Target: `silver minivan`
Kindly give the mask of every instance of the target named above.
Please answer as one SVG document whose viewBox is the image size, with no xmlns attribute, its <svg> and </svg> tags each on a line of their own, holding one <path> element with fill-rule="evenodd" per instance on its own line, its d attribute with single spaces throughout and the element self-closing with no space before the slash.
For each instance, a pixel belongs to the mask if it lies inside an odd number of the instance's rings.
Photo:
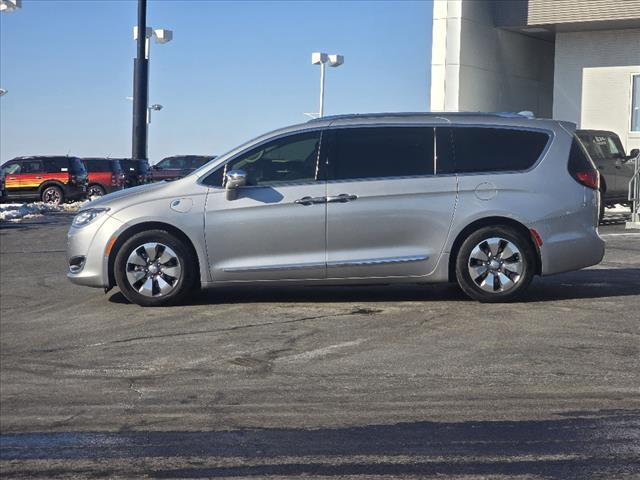
<svg viewBox="0 0 640 480">
<path fill-rule="evenodd" d="M 88 204 L 75 216 L 68 235 L 69 280 L 77 284 L 108 289 L 117 286 L 128 300 L 143 306 L 176 304 L 201 287 L 268 284 L 295 285 L 457 282 L 470 297 L 487 303 L 515 300 L 526 290 L 534 275 L 550 275 L 598 264 L 604 256 L 604 243 L 598 234 L 599 174 L 574 134 L 575 124 L 508 114 L 415 114 L 355 115 L 325 117 L 265 134 L 219 157 L 180 180 L 147 185 L 112 193 Z"/>
</svg>

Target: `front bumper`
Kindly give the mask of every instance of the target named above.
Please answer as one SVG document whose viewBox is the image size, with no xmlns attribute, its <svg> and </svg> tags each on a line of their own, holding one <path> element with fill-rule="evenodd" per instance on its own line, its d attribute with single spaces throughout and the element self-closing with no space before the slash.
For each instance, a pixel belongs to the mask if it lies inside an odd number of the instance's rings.
<svg viewBox="0 0 640 480">
<path fill-rule="evenodd" d="M 69 270 L 66 277 L 73 283 L 80 285 L 98 288 L 105 288 L 109 285 L 108 262 L 109 253 L 107 249 L 112 243 L 112 239 L 117 238 L 118 233 L 124 228 L 124 223 L 105 214 L 104 218 L 100 217 L 90 224 L 82 228 L 70 227 L 67 237 L 67 263 Z"/>
</svg>

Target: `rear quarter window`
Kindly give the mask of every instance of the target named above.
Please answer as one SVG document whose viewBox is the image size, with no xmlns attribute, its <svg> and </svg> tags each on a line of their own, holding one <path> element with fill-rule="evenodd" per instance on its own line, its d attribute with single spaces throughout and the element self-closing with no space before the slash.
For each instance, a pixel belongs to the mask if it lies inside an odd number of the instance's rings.
<svg viewBox="0 0 640 480">
<path fill-rule="evenodd" d="M 449 127 L 437 129 L 437 173 L 469 173 L 521 171 L 527 170 L 534 166 L 542 154 L 550 138 L 549 134 L 543 132 L 506 128 L 484 127 Z"/>
</svg>

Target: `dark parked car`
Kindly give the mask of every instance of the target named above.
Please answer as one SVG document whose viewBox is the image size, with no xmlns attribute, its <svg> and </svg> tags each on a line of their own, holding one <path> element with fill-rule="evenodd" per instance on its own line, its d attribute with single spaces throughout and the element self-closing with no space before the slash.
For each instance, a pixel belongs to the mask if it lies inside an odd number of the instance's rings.
<svg viewBox="0 0 640 480">
<path fill-rule="evenodd" d="M 84 158 L 82 160 L 88 172 L 88 184 L 87 195 L 89 198 L 102 196 L 108 193 L 124 188 L 125 180 L 125 175 L 118 159 L 100 158 Z"/>
<path fill-rule="evenodd" d="M 0 200 L 4 199 L 6 195 L 5 188 L 5 176 L 4 172 L 1 168 L 0 171 Z"/>
<path fill-rule="evenodd" d="M 136 186 L 148 183 L 151 181 L 149 174 L 150 170 L 149 164 L 147 160 L 119 159 L 125 175 L 125 188 Z"/>
<path fill-rule="evenodd" d="M 605 206 L 611 206 L 615 204 L 628 204 L 629 183 L 634 173 L 634 164 L 631 160 L 639 155 L 638 149 L 631 150 L 630 155 L 625 155 L 624 148 L 617 134 L 611 131 L 595 130 L 577 130 L 576 134 L 584 145 L 600 173 L 601 209 L 601 217 Z"/>
<path fill-rule="evenodd" d="M 215 158 L 215 156 L 185 155 L 178 155 L 164 158 L 159 162 L 151 167 L 150 176 L 152 181 L 171 180 L 183 177 Z"/>
<path fill-rule="evenodd" d="M 26 199 L 37 200 L 56 205 L 68 200 L 78 200 L 86 197 L 87 185 L 87 172 L 81 160 L 75 157 L 61 156 L 33 156 L 29 157 L 18 157 L 5 163 L 2 167 L 5 178 L 6 197 L 10 199 Z"/>
</svg>

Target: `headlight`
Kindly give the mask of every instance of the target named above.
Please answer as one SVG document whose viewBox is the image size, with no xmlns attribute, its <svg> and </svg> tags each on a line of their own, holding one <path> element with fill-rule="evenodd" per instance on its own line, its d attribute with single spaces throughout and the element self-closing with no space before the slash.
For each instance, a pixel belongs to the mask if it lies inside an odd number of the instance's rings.
<svg viewBox="0 0 640 480">
<path fill-rule="evenodd" d="M 78 213 L 73 219 L 72 226 L 78 228 L 86 226 L 90 223 L 96 218 L 109 210 L 109 208 L 89 208 Z"/>
</svg>

